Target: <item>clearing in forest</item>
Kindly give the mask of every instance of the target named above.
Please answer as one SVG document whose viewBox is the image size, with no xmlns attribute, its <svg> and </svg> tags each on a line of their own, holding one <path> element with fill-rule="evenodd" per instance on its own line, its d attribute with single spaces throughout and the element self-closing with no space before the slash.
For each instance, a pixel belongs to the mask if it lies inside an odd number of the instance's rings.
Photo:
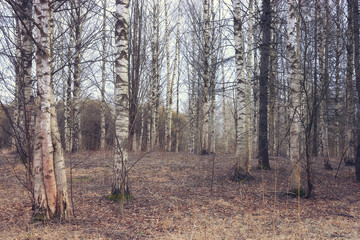
<svg viewBox="0 0 360 240">
<path fill-rule="evenodd" d="M 7 239 L 223 239 L 298 239 L 301 233 L 301 239 L 360 239 L 360 184 L 355 182 L 353 166 L 342 166 L 335 180 L 335 171 L 326 171 L 322 169 L 322 160 L 315 160 L 313 171 L 315 186 L 312 199 L 300 199 L 300 205 L 297 198 L 286 194 L 289 174 L 288 170 L 289 161 L 281 158 L 272 158 L 270 162 L 272 169 L 266 172 L 256 169 L 254 160 L 252 173 L 254 180 L 235 183 L 229 180 L 229 171 L 235 163 L 234 155 L 217 155 L 214 162 L 212 156 L 200 156 L 182 153 L 156 152 L 148 154 L 139 161 L 130 172 L 130 187 L 134 197 L 125 204 L 125 217 L 120 217 L 118 204 L 108 199 L 111 188 L 113 157 L 110 152 L 84 152 L 66 156 L 67 163 L 68 185 L 72 187 L 75 217 L 68 223 L 30 224 L 31 204 L 27 191 L 21 186 L 15 174 L 21 179 L 25 176 L 22 164 L 13 164 L 12 156 L 0 158 L 0 239 Z M 139 158 L 141 154 L 131 154 L 129 166 Z M 70 185 L 70 158 L 73 165 L 72 180 Z M 339 164 L 333 160 L 333 166 Z"/>
</svg>

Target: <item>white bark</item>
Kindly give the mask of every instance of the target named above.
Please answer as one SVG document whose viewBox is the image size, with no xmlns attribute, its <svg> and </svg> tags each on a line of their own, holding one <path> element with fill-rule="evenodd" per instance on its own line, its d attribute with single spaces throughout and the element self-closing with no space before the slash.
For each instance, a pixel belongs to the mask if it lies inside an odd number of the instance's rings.
<svg viewBox="0 0 360 240">
<path fill-rule="evenodd" d="M 188 142 L 188 152 L 190 153 L 194 153 L 195 151 L 195 123 L 196 118 L 195 114 L 196 110 L 195 91 L 196 74 L 193 59 L 194 61 L 194 56 L 189 56 L 189 60 L 190 58 L 192 62 L 192 64 L 187 64 L 188 76 L 189 81 L 191 79 L 188 84 L 189 89 L 188 94 L 188 107 L 189 115 L 188 119 L 189 123 Z M 195 39 L 196 38 L 192 37 L 192 53 L 195 54 Z M 192 65 L 192 67 L 189 66 Z"/>
<path fill-rule="evenodd" d="M 105 72 L 106 68 L 106 12 L 107 2 L 108 1 L 104 0 L 103 5 L 103 14 L 102 35 L 102 65 L 101 69 L 102 73 L 101 90 L 101 130 L 100 145 L 100 149 L 103 150 L 105 149 L 106 141 L 105 117 L 105 112 L 106 108 L 105 101 L 105 90 L 106 76 Z"/>
<path fill-rule="evenodd" d="M 211 153 L 215 153 L 216 141 L 215 115 L 216 107 L 216 96 L 215 92 L 216 78 L 216 73 L 217 57 L 215 49 L 216 40 L 215 36 L 216 32 L 215 23 L 214 2 L 215 1 L 211 0 L 210 4 L 211 14 L 211 39 L 211 49 L 210 53 L 211 57 L 210 74 L 210 103 L 209 116 L 210 120 L 209 131 L 209 150 Z"/>
<path fill-rule="evenodd" d="M 160 92 L 159 79 L 159 23 L 158 19 L 159 7 L 158 0 L 156 0 L 154 4 L 153 13 L 153 31 L 151 43 L 152 60 L 151 63 L 151 134 L 151 148 L 153 148 L 157 145 L 159 136 L 158 131 L 158 119 L 159 115 L 158 113 Z"/>
<path fill-rule="evenodd" d="M 251 129 L 251 92 L 252 66 L 251 62 L 252 58 L 252 51 L 253 40 L 252 42 L 253 34 L 252 30 L 253 28 L 252 24 L 253 12 L 253 0 L 249 0 L 249 18 L 247 36 L 247 52 L 246 69 L 246 73 L 245 100 L 245 134 L 246 150 L 245 154 L 248 159 L 247 166 L 249 172 L 251 168 L 252 150 L 252 137 L 255 138 L 257 137 L 253 137 Z"/>
<path fill-rule="evenodd" d="M 80 97 L 81 81 L 80 77 L 81 69 L 80 71 L 81 51 L 81 47 L 82 41 L 81 43 L 82 34 L 81 9 L 80 4 L 81 6 L 81 0 L 77 0 L 76 4 L 75 13 L 75 21 L 74 25 L 75 29 L 75 49 L 74 70 L 74 74 L 73 78 L 74 78 L 73 101 L 73 118 L 72 149 L 73 152 L 76 152 L 80 150 L 81 141 L 80 112 L 80 104 L 81 106 Z"/>
<path fill-rule="evenodd" d="M 244 75 L 244 60 L 243 58 L 244 54 L 242 29 L 241 8 L 241 0 L 234 0 L 234 30 L 235 48 L 236 70 L 236 114 L 237 118 L 236 133 L 236 148 L 237 168 L 242 171 L 246 173 L 248 168 L 249 159 L 248 157 L 245 126 L 246 120 L 246 111 L 245 113 L 246 104 L 245 100 L 246 96 L 245 92 L 246 90 L 246 83 Z"/>
<path fill-rule="evenodd" d="M 299 54 L 296 50 L 297 34 L 298 34 L 296 24 L 297 18 L 296 7 L 296 1 L 291 1 L 288 5 L 288 14 L 287 29 L 288 33 L 287 38 L 287 56 L 289 60 L 290 67 L 289 71 L 290 83 L 290 97 L 291 113 L 290 140 L 290 158 L 292 166 L 291 167 L 291 189 L 298 189 L 300 184 L 300 161 L 299 138 L 300 125 L 299 116 L 299 105 L 300 101 L 299 82 L 298 68 L 299 60 Z"/>
<path fill-rule="evenodd" d="M 167 70 L 166 81 L 167 85 L 166 104 L 166 113 L 165 134 L 165 148 L 167 151 L 171 151 L 171 146 L 172 140 L 171 136 L 172 114 L 172 84 L 170 74 L 170 54 L 169 45 L 170 39 L 169 41 L 170 36 L 169 31 L 168 10 L 168 5 L 167 0 L 164 0 L 165 8 L 165 27 L 166 49 L 166 62 Z"/>
<path fill-rule="evenodd" d="M 66 153 L 71 151 L 72 139 L 72 119 L 71 115 L 72 103 L 72 98 L 71 94 L 72 90 L 72 61 L 73 33 L 73 27 L 69 25 L 69 43 L 67 55 L 68 75 L 66 83 L 66 99 L 63 101 L 65 102 L 64 117 L 65 127 L 64 125 L 65 139 L 65 149 Z"/>
<path fill-rule="evenodd" d="M 114 151 L 115 149 L 114 162 L 114 177 L 112 187 L 112 194 L 125 194 L 129 192 L 127 181 L 128 142 L 129 134 L 128 125 L 129 127 L 129 97 L 128 60 L 128 30 L 129 8 L 129 0 L 125 0 L 116 2 L 116 8 L 115 41 L 116 51 L 115 70 L 116 74 L 115 85 L 115 144 Z"/>
<path fill-rule="evenodd" d="M 35 131 L 34 166 L 33 170 L 34 180 L 34 220 L 58 217 L 62 219 L 69 219 L 69 203 L 67 197 L 67 190 L 65 168 L 62 148 L 56 118 L 52 85 L 51 81 L 52 63 L 53 19 L 52 11 L 49 2 L 37 0 L 34 2 L 36 27 L 35 30 L 35 39 L 37 40 L 36 59 L 37 91 L 39 105 Z"/>
<path fill-rule="evenodd" d="M 209 93 L 210 76 L 209 75 L 209 57 L 210 49 L 209 51 L 210 37 L 210 21 L 209 4 L 209 0 L 204 0 L 203 3 L 205 24 L 204 25 L 204 62 L 203 85 L 203 108 L 202 108 L 204 115 L 202 126 L 201 154 L 209 153 L 209 114 L 210 110 Z"/>
</svg>

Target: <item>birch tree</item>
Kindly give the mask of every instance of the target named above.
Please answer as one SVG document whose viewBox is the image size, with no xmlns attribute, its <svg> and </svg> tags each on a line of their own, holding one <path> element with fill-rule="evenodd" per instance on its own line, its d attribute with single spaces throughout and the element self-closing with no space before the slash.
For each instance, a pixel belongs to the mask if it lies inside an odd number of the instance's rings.
<svg viewBox="0 0 360 240">
<path fill-rule="evenodd" d="M 223 41 L 222 28 L 223 27 L 219 26 L 219 32 L 220 40 L 219 38 L 220 58 L 221 71 L 222 89 L 222 107 L 223 127 L 223 133 L 224 149 L 225 153 L 229 153 L 229 149 L 228 124 L 227 114 L 226 101 L 225 82 L 225 77 L 224 54 L 225 56 L 223 45 Z M 220 6 L 219 18 L 222 19 L 221 8 Z"/>
<path fill-rule="evenodd" d="M 115 32 L 116 58 L 115 63 L 115 72 L 116 76 L 115 83 L 115 133 L 114 175 L 111 194 L 117 199 L 119 199 L 121 206 L 121 214 L 123 214 L 123 205 L 125 198 L 129 193 L 127 171 L 128 152 L 129 124 L 129 89 L 128 66 L 129 62 L 128 57 L 128 36 L 129 0 L 116 1 L 116 8 L 115 19 L 116 17 Z"/>
<path fill-rule="evenodd" d="M 105 111 L 106 107 L 105 98 L 105 92 L 106 74 L 105 69 L 106 71 L 106 21 L 107 1 L 105 0 L 103 2 L 103 13 L 102 34 L 102 62 L 101 73 L 102 77 L 101 86 L 101 126 L 100 149 L 103 150 L 105 149 L 106 139 L 105 118 Z"/>
<path fill-rule="evenodd" d="M 246 82 L 244 76 L 244 61 L 243 57 L 244 55 L 243 40 L 242 42 L 243 35 L 241 9 L 241 2 L 241 0 L 234 1 L 234 31 L 235 47 L 236 69 L 236 114 L 237 118 L 236 129 L 236 155 L 237 161 L 235 170 L 231 180 L 236 181 L 240 181 L 244 179 L 248 179 L 251 177 L 248 171 L 249 153 L 247 150 L 247 144 L 245 136 L 246 132 L 245 130 L 246 116 L 245 112 L 246 104 L 245 100 Z"/>
<path fill-rule="evenodd" d="M 328 114 L 327 104 L 328 100 L 329 76 L 329 31 L 329 22 L 328 3 L 326 3 L 324 11 L 321 11 L 321 16 L 323 16 L 323 34 L 321 34 L 321 42 L 319 56 L 319 65 L 322 88 L 321 92 L 323 96 L 320 101 L 320 116 L 319 120 L 320 126 L 320 137 L 321 149 L 320 147 L 321 152 L 321 156 L 324 162 L 324 168 L 327 170 L 332 170 L 329 160 L 329 152 L 328 127 L 327 112 Z"/>
<path fill-rule="evenodd" d="M 291 190 L 295 191 L 299 190 L 300 184 L 300 161 L 299 138 L 300 125 L 299 112 L 300 97 L 299 86 L 299 77 L 298 73 L 299 57 L 299 52 L 296 51 L 297 35 L 297 28 L 296 24 L 297 20 L 297 16 L 296 7 L 298 2 L 294 0 L 288 3 L 288 7 L 287 30 L 288 32 L 286 45 L 287 51 L 287 56 L 289 60 L 290 70 L 289 68 L 290 86 L 290 101 L 291 111 L 290 140 L 290 158 L 292 166 L 291 169 L 291 177 L 290 181 L 291 186 Z"/>
<path fill-rule="evenodd" d="M 159 5 L 158 0 L 155 0 L 153 7 L 153 20 L 152 18 L 153 32 L 151 42 L 151 52 L 152 56 L 151 65 L 151 128 L 150 132 L 151 144 L 151 148 L 154 148 L 158 143 L 159 136 L 158 132 L 159 112 L 160 85 L 159 76 Z"/>
<path fill-rule="evenodd" d="M 23 0 L 11 3 L 16 17 L 16 38 L 17 40 L 15 66 L 16 82 L 15 99 L 16 104 L 14 124 L 15 122 L 15 140 L 14 145 L 27 169 L 27 179 L 30 189 L 32 188 L 31 169 L 33 158 L 33 144 L 34 136 L 35 118 L 34 113 L 35 107 L 33 89 L 32 67 L 33 51 L 34 46 L 32 38 L 32 32 L 33 26 L 32 19 L 33 1 Z"/>
<path fill-rule="evenodd" d="M 201 150 L 201 154 L 207 154 L 209 151 L 209 113 L 210 109 L 209 92 L 210 77 L 209 72 L 210 74 L 209 67 L 210 45 L 210 21 L 209 4 L 209 0 L 203 0 L 204 16 L 204 22 L 205 20 L 204 29 L 204 55 L 203 90 L 203 106 L 202 108 L 204 115 L 202 126 Z"/>
<path fill-rule="evenodd" d="M 73 64 L 74 64 L 73 83 L 73 116 L 72 123 L 73 127 L 72 132 L 72 152 L 76 152 L 80 150 L 81 140 L 80 113 L 80 107 L 81 103 L 80 98 L 81 82 L 80 75 L 81 71 L 80 67 L 81 55 L 81 48 L 82 40 L 81 42 L 82 30 L 82 25 L 81 0 L 73 0 L 73 6 L 75 10 L 74 13 L 75 14 L 74 19 L 75 48 L 75 56 Z"/>
<path fill-rule="evenodd" d="M 253 0 L 250 0 L 248 5 L 249 9 L 249 16 L 247 36 L 247 48 L 246 71 L 246 76 L 245 99 L 245 131 L 246 137 L 245 135 L 246 147 L 246 154 L 248 157 L 248 165 L 247 167 L 250 172 L 251 166 L 251 162 L 253 150 L 252 140 L 253 134 L 252 136 L 251 121 L 251 95 L 252 71 L 252 55 L 253 49 L 252 51 L 253 41 Z"/>
<path fill-rule="evenodd" d="M 34 162 L 33 164 L 34 186 L 33 192 L 34 196 L 34 208 L 33 217 L 34 221 L 47 219 L 58 218 L 68 220 L 70 216 L 69 208 L 70 204 L 68 200 L 65 169 L 65 165 L 55 113 L 54 101 L 52 83 L 52 60 L 53 22 L 53 15 L 50 3 L 45 1 L 34 0 L 34 17 L 36 25 L 35 29 L 36 51 L 37 96 L 39 104 L 36 121 L 35 132 Z"/>
</svg>

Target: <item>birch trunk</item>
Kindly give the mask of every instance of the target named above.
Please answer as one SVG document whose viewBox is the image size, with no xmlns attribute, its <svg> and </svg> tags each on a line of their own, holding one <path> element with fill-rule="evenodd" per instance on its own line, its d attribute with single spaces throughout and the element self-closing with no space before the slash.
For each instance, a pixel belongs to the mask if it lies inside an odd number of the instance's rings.
<svg viewBox="0 0 360 240">
<path fill-rule="evenodd" d="M 168 11 L 168 5 L 167 0 L 164 0 L 165 8 L 165 26 L 166 48 L 166 62 L 167 70 L 166 81 L 167 85 L 166 104 L 166 113 L 165 134 L 165 147 L 166 151 L 171 151 L 172 140 L 171 135 L 172 113 L 172 85 L 170 73 L 170 54 L 169 45 L 170 39 L 169 41 L 170 36 L 169 32 Z"/>
<path fill-rule="evenodd" d="M 34 167 L 33 171 L 34 179 L 34 208 L 33 217 L 34 221 L 52 218 L 69 219 L 69 203 L 67 197 L 66 179 L 63 153 L 57 124 L 56 120 L 52 85 L 51 80 L 52 60 L 53 22 L 53 15 L 49 2 L 44 2 L 39 0 L 35 0 L 34 8 L 36 28 L 35 29 L 35 38 L 37 42 L 36 58 L 37 91 L 39 106 L 35 130 Z"/>
<path fill-rule="evenodd" d="M 80 150 L 81 140 L 80 114 L 80 104 L 81 106 L 80 97 L 81 81 L 80 77 L 81 69 L 80 71 L 81 53 L 81 49 L 82 27 L 81 20 L 82 16 L 81 9 L 81 0 L 77 0 L 75 4 L 76 8 L 75 9 L 75 20 L 74 24 L 75 30 L 75 52 L 74 65 L 73 84 L 74 88 L 73 89 L 73 119 L 72 126 L 73 124 L 72 141 L 73 139 L 72 146 L 72 152 L 77 152 Z"/>
<path fill-rule="evenodd" d="M 321 83 L 323 87 L 322 95 L 324 96 L 321 101 L 320 108 L 320 129 L 321 153 L 322 158 L 323 156 L 324 165 L 324 169 L 328 170 L 332 170 L 329 160 L 328 134 L 327 113 L 328 112 L 327 107 L 327 100 L 329 81 L 330 81 L 329 76 L 328 70 L 329 66 L 328 59 L 329 58 L 328 54 L 328 44 L 329 46 L 328 39 L 329 34 L 328 23 L 328 7 L 326 2 L 325 11 L 321 14 L 325 16 L 324 21 L 324 27 L 323 31 L 320 51 L 319 58 L 321 79 Z"/>
<path fill-rule="evenodd" d="M 67 56 L 68 76 L 66 80 L 66 92 L 65 107 L 64 111 L 65 125 L 64 129 L 65 139 L 65 149 L 66 153 L 71 151 L 72 143 L 72 115 L 71 117 L 72 109 L 72 95 L 71 97 L 72 89 L 72 59 L 73 37 L 73 27 L 69 25 L 69 43 L 67 52 Z"/>
<path fill-rule="evenodd" d="M 321 28 L 321 22 L 320 18 L 321 14 L 320 7 L 317 0 L 316 0 L 315 5 L 315 21 L 314 38 L 315 38 L 314 45 L 314 78 L 313 105 L 313 117 L 314 121 L 313 134 L 313 138 L 312 143 L 313 141 L 312 155 L 314 156 L 318 156 L 318 107 L 318 74 L 318 48 L 319 50 L 318 44 L 319 43 L 321 34 L 318 34 L 318 32 Z"/>
<path fill-rule="evenodd" d="M 225 82 L 225 73 L 224 58 L 223 39 L 222 29 L 220 25 L 219 26 L 219 39 L 220 59 L 221 68 L 222 94 L 222 107 L 223 127 L 223 137 L 222 137 L 224 145 L 224 149 L 225 153 L 229 153 L 229 148 L 228 127 L 229 129 L 228 124 L 226 108 L 226 101 Z M 222 19 L 222 16 L 221 7 L 219 7 L 219 19 Z"/>
<path fill-rule="evenodd" d="M 22 11 L 18 13 L 19 20 L 17 20 L 17 50 L 16 52 L 17 56 L 15 61 L 17 85 L 16 86 L 17 104 L 15 124 L 16 126 L 15 132 L 16 140 L 15 145 L 24 163 L 27 167 L 27 180 L 29 189 L 32 189 L 31 172 L 31 166 L 33 161 L 32 157 L 33 153 L 34 131 L 35 120 L 34 111 L 35 106 L 33 91 L 33 82 L 31 74 L 32 69 L 33 49 L 32 33 L 33 25 L 31 20 L 33 5 L 33 1 L 21 0 L 19 3 Z"/>
<path fill-rule="evenodd" d="M 33 28 L 32 22 L 29 16 L 33 16 L 32 15 L 33 2 L 28 0 L 22 0 L 22 8 L 26 11 L 22 14 L 21 41 L 22 47 L 21 56 L 21 61 L 22 75 L 21 77 L 23 82 L 24 110 L 24 129 L 26 132 L 28 138 L 32 140 L 35 121 L 34 114 L 34 103 L 33 86 L 33 81 L 31 76 L 32 64 L 33 52 L 34 44 L 31 38 L 31 32 Z M 32 150 L 30 150 L 31 155 Z M 29 148 L 32 149 L 32 147 Z"/>
<path fill-rule="evenodd" d="M 258 153 L 258 125 L 259 119 L 258 115 L 259 109 L 259 66 L 258 51 L 256 43 L 258 41 L 258 37 L 260 34 L 259 27 L 255 27 L 253 31 L 254 45 L 253 43 L 254 53 L 254 60 L 253 58 L 254 65 L 253 70 L 254 74 L 253 81 L 253 107 L 252 120 L 253 118 L 252 125 L 252 133 L 254 137 L 252 139 L 253 152 L 252 155 L 257 157 Z M 259 13 L 255 15 L 255 18 L 260 18 Z M 260 11 L 255 11 L 258 12 Z"/>
<path fill-rule="evenodd" d="M 287 47 L 287 54 L 289 61 L 290 66 L 289 73 L 291 81 L 290 82 L 290 96 L 291 116 L 292 116 L 290 128 L 290 158 L 292 166 L 291 167 L 291 180 L 290 184 L 292 190 L 295 191 L 300 189 L 300 161 L 299 138 L 299 123 L 300 125 L 299 116 L 299 105 L 300 101 L 299 82 L 298 69 L 299 61 L 299 57 L 296 48 L 295 44 L 297 41 L 296 37 L 297 33 L 296 24 L 297 18 L 296 5 L 296 1 L 291 1 L 288 5 L 288 14 L 287 31 L 288 31 L 286 47 Z"/>
<path fill-rule="evenodd" d="M 191 78 L 191 75 L 190 64 L 187 64 L 187 69 L 188 87 L 188 117 L 189 127 L 187 137 L 188 135 L 187 148 L 189 153 L 193 153 L 192 144 L 193 146 L 193 139 L 194 123 L 193 108 L 192 110 L 193 100 L 193 85 L 194 79 Z M 192 79 L 192 81 L 189 80 Z"/>
<path fill-rule="evenodd" d="M 195 64 L 194 59 L 195 61 L 195 39 L 196 38 L 192 37 L 192 54 L 194 55 L 188 56 L 190 60 L 191 59 L 192 66 L 190 69 L 190 64 L 187 65 L 188 70 L 189 88 L 188 94 L 189 106 L 189 124 L 188 145 L 188 149 L 189 153 L 195 153 L 195 136 L 196 119 L 195 113 L 196 111 L 196 102 L 195 98 L 196 94 L 195 93 L 196 76 L 195 67 L 194 69 Z"/>
<path fill-rule="evenodd" d="M 57 193 L 56 198 L 56 211 L 54 217 L 68 220 L 70 216 L 70 204 L 68 199 L 67 186 L 66 174 L 64 154 L 63 148 L 61 142 L 61 138 L 58 126 L 57 117 L 55 106 L 53 88 L 54 90 L 53 75 L 50 73 L 50 120 L 51 136 L 53 151 L 52 153 L 55 171 L 55 176 Z M 50 18 L 49 22 L 50 30 L 50 67 L 51 73 L 54 72 L 54 13 L 50 7 Z"/>
<path fill-rule="evenodd" d="M 21 99 L 20 91 L 21 87 L 21 44 L 21 24 L 15 13 L 14 12 L 14 17 L 16 20 L 16 36 L 15 34 L 17 47 L 16 51 L 16 55 L 14 63 L 15 74 L 14 105 L 14 110 L 13 121 L 15 125 L 16 126 L 13 128 L 12 145 L 11 149 L 13 153 L 14 152 L 18 150 L 19 144 L 18 146 L 19 135 L 21 131 L 20 127 L 19 116 L 21 109 L 21 104 L 19 100 Z"/>
<path fill-rule="evenodd" d="M 115 70 L 116 74 L 115 85 L 115 134 L 114 175 L 111 194 L 119 196 L 121 207 L 121 214 L 123 214 L 123 204 L 125 199 L 125 195 L 129 194 L 127 170 L 128 153 L 129 123 L 129 88 L 128 67 L 129 63 L 128 56 L 128 30 L 129 8 L 129 0 L 116 1 L 116 11 L 115 15 L 116 19 L 115 28 L 115 41 L 116 51 Z"/>
<path fill-rule="evenodd" d="M 249 172 L 251 169 L 252 149 L 252 139 L 253 137 L 251 129 L 251 90 L 252 72 L 252 68 L 251 70 L 252 64 L 251 62 L 252 58 L 252 47 L 253 43 L 252 38 L 253 38 L 253 34 L 252 30 L 253 28 L 252 23 L 254 23 L 250 20 L 248 24 L 247 41 L 247 49 L 246 72 L 246 78 L 245 103 L 246 107 L 245 108 L 245 113 L 246 117 L 245 122 L 245 131 L 246 135 L 245 139 L 246 143 L 246 154 L 248 157 L 248 164 L 247 168 Z M 249 0 L 249 19 L 253 19 L 253 0 Z"/>
<path fill-rule="evenodd" d="M 203 108 L 202 108 L 204 115 L 202 122 L 202 127 L 201 150 L 201 154 L 208 154 L 209 150 L 209 111 L 210 113 L 209 90 L 210 79 L 209 72 L 209 58 L 210 50 L 209 46 L 210 42 L 210 21 L 209 4 L 209 0 L 204 0 L 203 2 L 205 23 L 204 26 L 204 62 L 203 85 Z"/>
<path fill-rule="evenodd" d="M 216 38 L 215 34 L 216 34 L 215 20 L 214 5 L 214 0 L 210 0 L 210 10 L 209 14 L 211 13 L 210 23 L 211 35 L 210 52 L 211 58 L 210 71 L 209 75 L 210 79 L 210 87 L 209 91 L 210 97 L 209 120 L 209 152 L 211 153 L 215 153 L 216 143 L 216 130 L 215 125 L 216 103 L 216 94 L 215 90 L 216 86 L 216 77 L 217 59 L 217 55 L 215 50 Z"/>
<path fill-rule="evenodd" d="M 105 149 L 106 141 L 105 117 L 105 111 L 106 107 L 105 102 L 105 90 L 106 76 L 105 72 L 106 68 L 106 12 L 107 2 L 108 1 L 104 0 L 103 5 L 103 14 L 102 35 L 102 65 L 101 69 L 102 73 L 101 90 L 101 128 L 100 145 L 100 149 L 103 150 Z"/>
<path fill-rule="evenodd" d="M 176 118 L 175 135 L 175 152 L 178 153 L 179 151 L 179 132 L 180 128 L 179 109 L 179 94 L 180 76 L 180 59 L 178 59 L 178 64 L 177 62 L 178 68 L 178 72 L 176 88 L 177 88 L 176 91 L 177 95 L 176 102 Z"/>
<path fill-rule="evenodd" d="M 244 60 L 243 58 L 244 54 L 242 29 L 241 2 L 240 0 L 236 0 L 233 4 L 234 4 L 234 31 L 235 47 L 236 69 L 236 115 L 237 119 L 236 128 L 236 157 L 237 159 L 236 168 L 232 177 L 232 181 L 240 181 L 244 179 L 248 179 L 250 175 L 248 171 L 249 159 L 247 148 L 245 125 L 246 121 L 246 114 L 245 110 L 246 104 L 245 100 L 246 82 L 244 76 Z"/>
<path fill-rule="evenodd" d="M 153 33 L 151 43 L 152 58 L 151 65 L 151 81 L 152 85 L 151 94 L 152 94 L 151 99 L 152 108 L 151 109 L 151 148 L 154 148 L 158 143 L 159 134 L 158 133 L 158 121 L 159 113 L 158 115 L 159 103 L 160 92 L 159 79 L 159 19 L 158 21 L 159 15 L 159 7 L 158 0 L 156 0 L 154 4 L 153 13 Z"/>
</svg>

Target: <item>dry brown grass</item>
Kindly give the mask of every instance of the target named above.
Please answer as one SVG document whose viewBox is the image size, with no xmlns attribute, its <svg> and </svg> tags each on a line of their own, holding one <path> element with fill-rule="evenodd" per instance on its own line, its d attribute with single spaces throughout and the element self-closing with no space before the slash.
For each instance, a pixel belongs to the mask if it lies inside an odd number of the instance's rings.
<svg viewBox="0 0 360 240">
<path fill-rule="evenodd" d="M 0 239 L 175 239 L 197 239 L 201 240 L 216 239 L 299 239 L 300 232 L 302 239 L 360 239 L 360 184 L 355 181 L 350 167 L 342 167 L 338 178 L 334 180 L 334 173 L 322 170 L 321 161 L 315 164 L 314 173 L 316 174 L 314 196 L 310 199 L 301 199 L 301 219 L 299 232 L 298 200 L 284 194 L 287 188 L 288 173 L 286 169 L 288 165 L 285 159 L 272 159 L 271 166 L 277 165 L 277 170 L 261 171 L 254 167 L 252 174 L 256 179 L 248 182 L 234 183 L 228 180 L 228 173 L 235 160 L 231 155 L 220 155 L 216 157 L 214 180 L 212 184 L 212 164 L 211 157 L 182 154 L 156 152 L 148 155 L 138 163 L 130 173 L 130 185 L 134 198 L 125 204 L 125 215 L 122 219 L 119 214 L 119 206 L 107 198 L 111 188 L 112 167 L 112 157 L 110 152 L 93 152 L 67 156 L 67 167 L 71 156 L 74 166 L 72 183 L 74 192 L 75 216 L 69 223 L 30 224 L 31 205 L 27 192 L 18 182 L 14 174 L 24 180 L 24 170 L 20 163 L 11 164 L 0 158 Z M 130 164 L 139 157 L 135 154 L 131 154 Z M 278 181 L 275 189 L 275 174 Z M 209 192 L 213 184 L 213 193 Z"/>
</svg>

